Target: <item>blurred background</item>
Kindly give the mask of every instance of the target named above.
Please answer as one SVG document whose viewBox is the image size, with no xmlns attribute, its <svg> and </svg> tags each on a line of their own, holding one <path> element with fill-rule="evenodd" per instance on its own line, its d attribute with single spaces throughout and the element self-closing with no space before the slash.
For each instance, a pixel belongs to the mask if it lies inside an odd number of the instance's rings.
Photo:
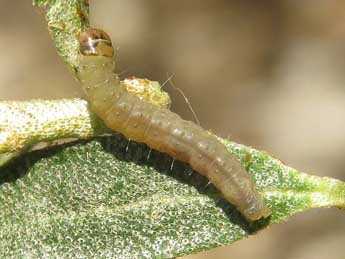
<svg viewBox="0 0 345 259">
<path fill-rule="evenodd" d="M 119 46 L 118 63 L 122 78 L 133 75 L 163 82 L 172 74 L 175 86 L 181 88 L 190 101 L 203 127 L 211 130 L 218 135 L 266 151 L 293 167 L 302 171 L 322 176 L 330 176 L 345 180 L 345 23 L 345 1 L 270 0 L 255 1 L 243 0 L 190 0 L 186 1 L 148 0 L 104 0 L 91 2 L 92 24 L 111 33 L 115 45 Z M 1 5 L 0 12 L 0 99 L 23 100 L 34 98 L 54 99 L 83 96 L 77 82 L 73 79 L 56 53 L 47 31 L 43 11 L 32 7 L 30 1 L 0 0 Z M 344 255 L 345 233 L 345 213 L 334 209 L 324 210 L 314 210 L 293 216 L 286 223 L 275 225 L 257 235 L 229 246 L 190 256 L 184 259 L 228 258 L 285 259 L 313 259 L 317 258 L 338 259 Z M 168 82 L 164 87 L 171 95 L 173 102 L 172 109 L 186 119 L 194 119 L 184 99 Z"/>
</svg>

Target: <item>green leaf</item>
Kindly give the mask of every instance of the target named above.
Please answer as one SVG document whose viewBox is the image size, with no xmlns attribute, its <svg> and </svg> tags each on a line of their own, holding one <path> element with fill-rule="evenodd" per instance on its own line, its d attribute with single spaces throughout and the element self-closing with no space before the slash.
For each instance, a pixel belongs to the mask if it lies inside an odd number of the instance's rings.
<svg viewBox="0 0 345 259">
<path fill-rule="evenodd" d="M 150 150 L 144 145 L 128 141 L 119 135 L 112 137 L 97 138 L 91 141 L 82 141 L 46 150 L 36 151 L 19 158 L 0 170 L 0 257 L 31 258 L 119 258 L 170 258 L 188 254 L 231 243 L 240 240 L 270 224 L 282 221 L 294 213 L 312 208 L 335 206 L 341 208 L 345 208 L 345 183 L 334 179 L 317 177 L 299 173 L 266 154 L 232 142 L 224 141 L 230 151 L 236 155 L 256 182 L 273 213 L 271 218 L 253 223 L 246 222 L 234 208 L 220 197 L 218 191 L 207 185 L 207 180 L 195 173 L 186 165 L 175 161 L 171 170 L 172 159 L 167 156 Z"/>
<path fill-rule="evenodd" d="M 58 52 L 72 73 L 75 74 L 78 64 L 79 46 L 76 37 L 79 33 L 89 26 L 89 0 L 33 0 L 33 5 L 46 8 L 46 16 L 49 30 Z"/>
</svg>

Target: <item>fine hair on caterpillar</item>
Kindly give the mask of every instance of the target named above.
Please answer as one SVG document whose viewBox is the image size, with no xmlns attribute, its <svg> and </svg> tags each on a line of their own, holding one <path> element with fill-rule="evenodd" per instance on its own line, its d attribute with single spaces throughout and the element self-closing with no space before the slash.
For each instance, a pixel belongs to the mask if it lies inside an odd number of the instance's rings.
<svg viewBox="0 0 345 259">
<path fill-rule="evenodd" d="M 113 59 L 114 52 L 110 38 L 106 33 L 98 29 L 91 28 L 79 34 L 80 54 L 78 76 L 91 107 L 109 128 L 121 133 L 129 139 L 146 144 L 151 148 L 167 154 L 173 158 L 188 163 L 193 169 L 209 179 L 212 184 L 221 192 L 225 199 L 231 203 L 250 221 L 258 220 L 263 217 L 268 217 L 271 213 L 270 209 L 266 207 L 263 198 L 256 189 L 248 174 L 238 161 L 217 138 L 193 122 L 184 120 L 178 115 L 166 108 L 157 106 L 142 100 L 133 93 L 128 92 L 115 73 L 115 63 Z"/>
</svg>

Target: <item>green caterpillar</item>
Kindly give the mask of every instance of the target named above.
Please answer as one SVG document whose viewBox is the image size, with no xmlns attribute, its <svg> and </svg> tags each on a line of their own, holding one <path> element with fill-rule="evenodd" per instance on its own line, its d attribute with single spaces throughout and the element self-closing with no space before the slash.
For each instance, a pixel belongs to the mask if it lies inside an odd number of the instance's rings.
<svg viewBox="0 0 345 259">
<path fill-rule="evenodd" d="M 84 91 L 93 109 L 109 128 L 121 133 L 130 139 L 147 144 L 151 148 L 169 154 L 172 158 L 189 163 L 192 168 L 209 179 L 229 202 L 235 205 L 240 212 L 245 216 L 247 220 L 253 221 L 270 215 L 271 211 L 264 203 L 263 199 L 256 189 L 249 176 L 236 158 L 226 150 L 225 146 L 205 130 L 192 122 L 184 120 L 179 116 L 166 108 L 161 108 L 141 100 L 135 95 L 126 90 L 115 73 L 114 52 L 110 37 L 103 31 L 96 29 L 89 29 L 79 34 L 80 54 L 80 64 L 78 74 Z"/>
</svg>

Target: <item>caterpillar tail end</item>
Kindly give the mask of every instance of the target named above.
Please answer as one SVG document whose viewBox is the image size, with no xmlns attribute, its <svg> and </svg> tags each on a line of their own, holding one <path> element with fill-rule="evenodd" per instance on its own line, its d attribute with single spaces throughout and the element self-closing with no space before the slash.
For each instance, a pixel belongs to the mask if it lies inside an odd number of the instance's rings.
<svg viewBox="0 0 345 259">
<path fill-rule="evenodd" d="M 250 207 L 246 208 L 242 213 L 248 221 L 256 221 L 263 218 L 268 218 L 272 213 L 271 209 L 266 206 L 263 200 L 260 200 L 260 202 L 253 202 Z"/>
</svg>

